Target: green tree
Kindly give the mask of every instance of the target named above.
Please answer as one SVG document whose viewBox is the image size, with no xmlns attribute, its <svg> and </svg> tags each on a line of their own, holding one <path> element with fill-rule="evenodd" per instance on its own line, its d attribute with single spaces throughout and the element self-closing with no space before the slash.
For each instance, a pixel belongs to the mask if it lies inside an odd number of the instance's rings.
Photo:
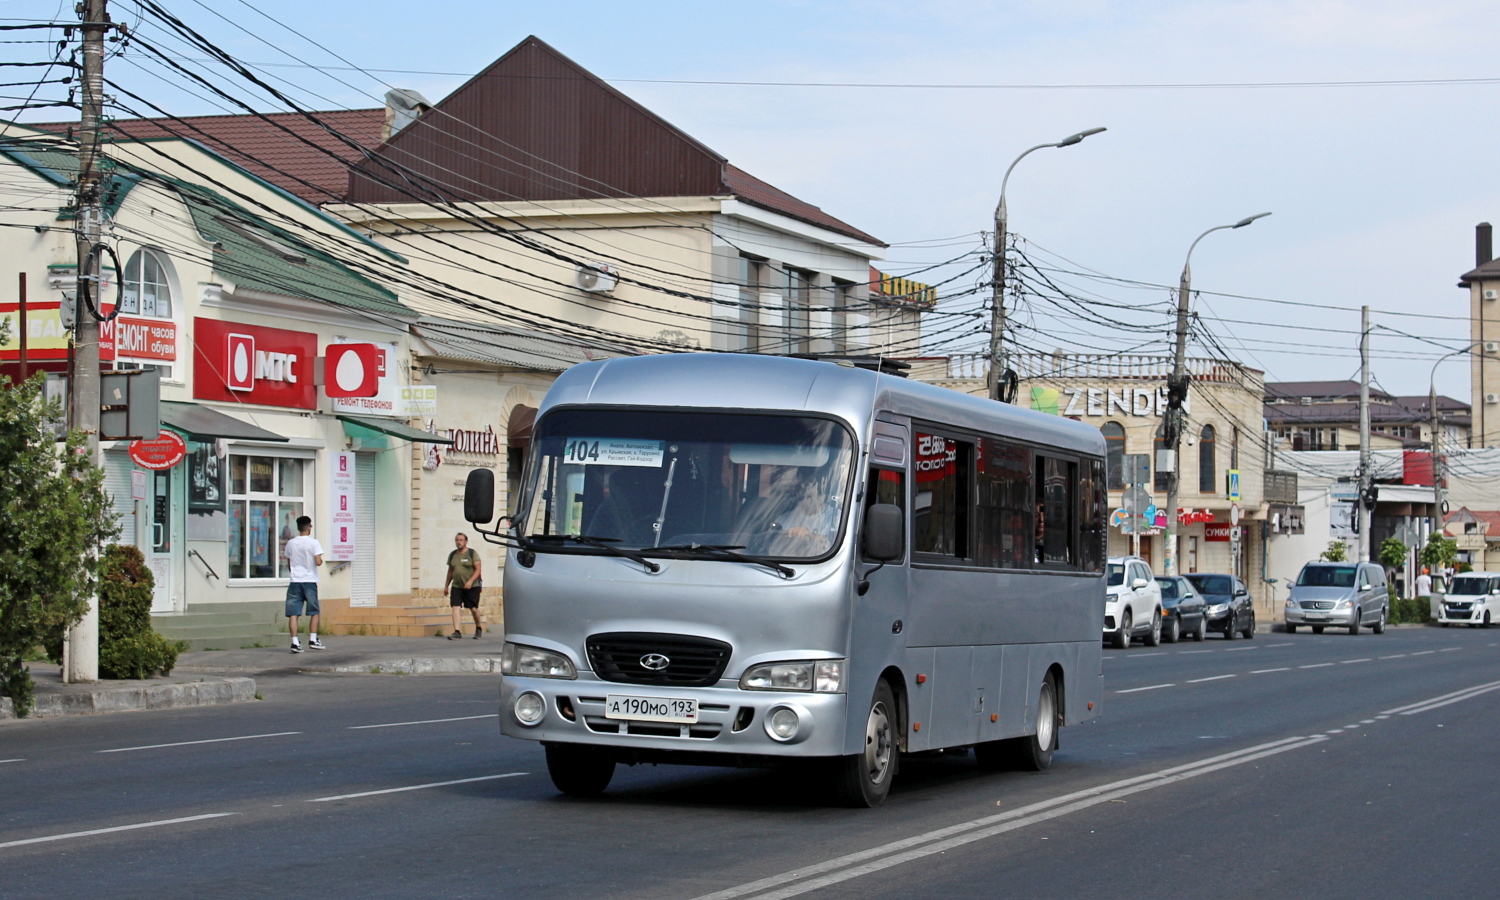
<svg viewBox="0 0 1500 900">
<path fill-rule="evenodd" d="M 1328 562 L 1342 562 L 1347 561 L 1347 544 L 1342 541 L 1331 541 L 1328 545 L 1327 549 L 1320 554 L 1321 559 Z"/>
<path fill-rule="evenodd" d="M 1420 552 L 1420 563 L 1431 568 L 1450 566 L 1457 559 L 1458 549 L 1456 540 L 1446 537 L 1439 531 L 1434 531 Z"/>
<path fill-rule="evenodd" d="M 82 617 L 96 588 L 99 547 L 116 532 L 103 485 L 103 472 L 86 457 L 82 435 L 74 434 L 61 444 L 54 436 L 53 424 L 61 414 L 57 404 L 47 404 L 42 397 L 43 376 L 39 375 L 19 385 L 0 377 L 0 692 L 11 698 L 17 715 L 29 714 L 34 684 L 22 663 L 22 656 L 39 645 L 59 649 L 64 630 Z"/>
<path fill-rule="evenodd" d="M 1379 560 L 1386 569 L 1390 571 L 1403 568 L 1407 561 L 1409 549 L 1401 540 L 1393 537 L 1384 540 L 1380 547 L 1378 555 Z"/>
</svg>

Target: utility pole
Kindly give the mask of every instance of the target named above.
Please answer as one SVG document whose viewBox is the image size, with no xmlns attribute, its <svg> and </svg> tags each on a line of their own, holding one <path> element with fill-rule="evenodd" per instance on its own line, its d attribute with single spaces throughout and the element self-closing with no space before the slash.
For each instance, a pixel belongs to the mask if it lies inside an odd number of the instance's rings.
<svg viewBox="0 0 1500 900">
<path fill-rule="evenodd" d="M 74 363 L 69 392 L 70 428 L 85 434 L 85 453 L 93 467 L 102 465 L 99 441 L 100 395 L 99 324 L 93 313 L 102 310 L 102 280 L 93 273 L 102 270 L 102 257 L 94 252 L 102 237 L 102 209 L 100 203 L 100 140 L 103 127 L 103 71 L 105 34 L 110 28 L 105 0 L 80 0 L 77 9 L 81 16 L 82 48 L 81 120 L 79 138 L 76 208 L 76 254 Z M 68 631 L 64 678 L 67 682 L 92 682 L 98 680 L 98 638 L 99 630 L 97 597 L 92 597 L 84 617 Z M 86 290 L 92 296 L 92 308 L 83 301 Z"/>
<path fill-rule="evenodd" d="M 1360 450 L 1358 496 L 1356 510 L 1357 520 L 1358 560 L 1364 562 L 1370 561 L 1371 545 L 1370 526 L 1371 520 L 1373 474 L 1371 470 L 1369 390 L 1370 384 L 1369 346 L 1369 306 L 1361 306 L 1362 319 L 1360 348 L 1361 368 L 1361 378 L 1359 408 Z"/>
<path fill-rule="evenodd" d="M 1429 405 L 1431 441 L 1431 456 L 1433 484 L 1433 506 L 1434 512 L 1433 521 L 1438 529 L 1442 528 L 1444 513 L 1442 508 L 1443 498 L 1442 460 L 1440 448 L 1441 434 L 1439 427 L 1439 418 L 1436 401 L 1435 383 L 1430 382 Z"/>
<path fill-rule="evenodd" d="M 1185 357 L 1191 287 L 1191 256 L 1198 243 L 1206 236 L 1216 231 L 1238 229 L 1272 213 L 1266 212 L 1245 218 L 1233 224 L 1213 227 L 1200 234 L 1190 246 L 1180 278 L 1175 333 L 1173 369 L 1168 381 L 1168 408 L 1164 415 L 1162 431 L 1171 456 L 1171 468 L 1167 475 L 1166 524 L 1164 534 L 1163 574 L 1169 576 L 1177 575 L 1177 513 L 1180 493 L 1179 478 L 1181 467 L 1179 457 L 1184 405 L 1188 394 L 1189 377 L 1185 370 Z"/>
</svg>

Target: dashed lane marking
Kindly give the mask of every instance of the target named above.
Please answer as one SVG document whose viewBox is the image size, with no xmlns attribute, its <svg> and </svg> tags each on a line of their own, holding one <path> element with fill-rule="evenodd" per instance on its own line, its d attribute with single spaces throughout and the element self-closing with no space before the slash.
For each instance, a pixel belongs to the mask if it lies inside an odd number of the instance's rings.
<svg viewBox="0 0 1500 900">
<path fill-rule="evenodd" d="M 0 843 L 0 849 L 98 835 L 199 821 L 238 815 L 237 812 L 206 814 L 118 826 L 17 840 Z"/>
<path fill-rule="evenodd" d="M 1257 670 L 1252 670 L 1249 674 L 1262 674 L 1278 672 L 1290 671 L 1290 667 L 1279 667 L 1277 668 L 1273 668 Z"/>
<path fill-rule="evenodd" d="M 1219 652 L 1215 649 L 1207 649 L 1204 650 L 1179 651 L 1181 655 L 1201 654 L 1206 653 Z"/>
<path fill-rule="evenodd" d="M 1443 648 L 1438 652 L 1452 652 L 1457 651 L 1463 649 L 1459 647 L 1451 647 L 1449 648 Z"/>
<path fill-rule="evenodd" d="M 1391 655 L 1379 657 L 1379 659 L 1383 660 L 1401 658 L 1408 656 L 1404 653 Z"/>
<path fill-rule="evenodd" d="M 1360 658 L 1358 659 L 1344 660 L 1340 662 L 1343 664 L 1350 664 L 1374 661 L 1370 658 Z"/>
<path fill-rule="evenodd" d="M 1199 683 L 1226 679 L 1236 677 L 1234 674 L 1224 674 L 1226 675 L 1221 675 L 1189 680 L 1185 683 Z"/>
<path fill-rule="evenodd" d="M 1299 669 L 1310 669 L 1324 667 L 1330 667 L 1336 664 L 1329 662 L 1327 663 L 1311 664 L 1298 666 Z"/>
<path fill-rule="evenodd" d="M 325 802 L 412 791 L 454 785 L 525 776 L 529 774 L 525 772 L 508 773 L 407 786 L 309 799 L 305 802 Z"/>
<path fill-rule="evenodd" d="M 102 754 L 194 745 L 288 736 L 301 734 L 301 732 L 292 731 L 286 732 L 201 740 L 177 742 L 121 748 L 93 751 Z"/>
<path fill-rule="evenodd" d="M 15 759 L 6 759 L 0 760 L 0 764 L 9 763 L 14 763 L 26 761 L 24 758 L 19 758 Z"/>
<path fill-rule="evenodd" d="M 354 726 L 349 726 L 349 730 L 357 730 L 396 727 L 413 725 L 443 723 L 480 719 L 497 718 L 499 714 L 484 714 L 471 716 L 389 723 Z"/>
<path fill-rule="evenodd" d="M 1409 655 L 1416 656 L 1433 654 L 1437 652 L 1436 650 L 1428 650 L 1422 651 L 1414 652 Z"/>
<path fill-rule="evenodd" d="M 1233 648 L 1224 648 L 1224 652 L 1232 652 L 1261 649 L 1259 645 L 1254 645 L 1250 646 L 1246 646 Z"/>
<path fill-rule="evenodd" d="M 1175 683 L 1168 683 L 1115 691 L 1118 694 L 1123 694 L 1154 690 L 1176 686 Z"/>
</svg>

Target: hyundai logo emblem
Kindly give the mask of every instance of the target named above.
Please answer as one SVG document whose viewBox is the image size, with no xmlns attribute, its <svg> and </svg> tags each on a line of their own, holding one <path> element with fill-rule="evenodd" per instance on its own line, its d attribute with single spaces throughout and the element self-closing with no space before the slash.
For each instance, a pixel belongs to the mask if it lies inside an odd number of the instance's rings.
<svg viewBox="0 0 1500 900">
<path fill-rule="evenodd" d="M 639 662 L 642 667 L 648 670 L 655 671 L 661 671 L 668 667 L 670 663 L 670 659 L 664 655 L 655 653 L 645 655 L 640 658 Z"/>
</svg>

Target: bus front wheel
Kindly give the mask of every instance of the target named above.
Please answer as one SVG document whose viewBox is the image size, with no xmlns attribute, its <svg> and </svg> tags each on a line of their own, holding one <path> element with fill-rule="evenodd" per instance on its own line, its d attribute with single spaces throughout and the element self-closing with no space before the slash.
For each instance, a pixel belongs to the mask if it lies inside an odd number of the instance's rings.
<svg viewBox="0 0 1500 900">
<path fill-rule="evenodd" d="M 556 788 L 563 793 L 571 796 L 592 797 L 601 795 L 611 781 L 616 765 L 614 760 L 587 746 L 555 744 L 546 746 L 546 760 L 549 774 Z"/>
<path fill-rule="evenodd" d="M 834 763 L 835 769 L 834 788 L 838 801 L 844 805 L 856 808 L 878 807 L 887 797 L 898 767 L 897 730 L 900 726 L 894 696 L 888 683 L 881 679 L 877 685 L 868 714 L 863 752 L 837 759 Z"/>
</svg>

